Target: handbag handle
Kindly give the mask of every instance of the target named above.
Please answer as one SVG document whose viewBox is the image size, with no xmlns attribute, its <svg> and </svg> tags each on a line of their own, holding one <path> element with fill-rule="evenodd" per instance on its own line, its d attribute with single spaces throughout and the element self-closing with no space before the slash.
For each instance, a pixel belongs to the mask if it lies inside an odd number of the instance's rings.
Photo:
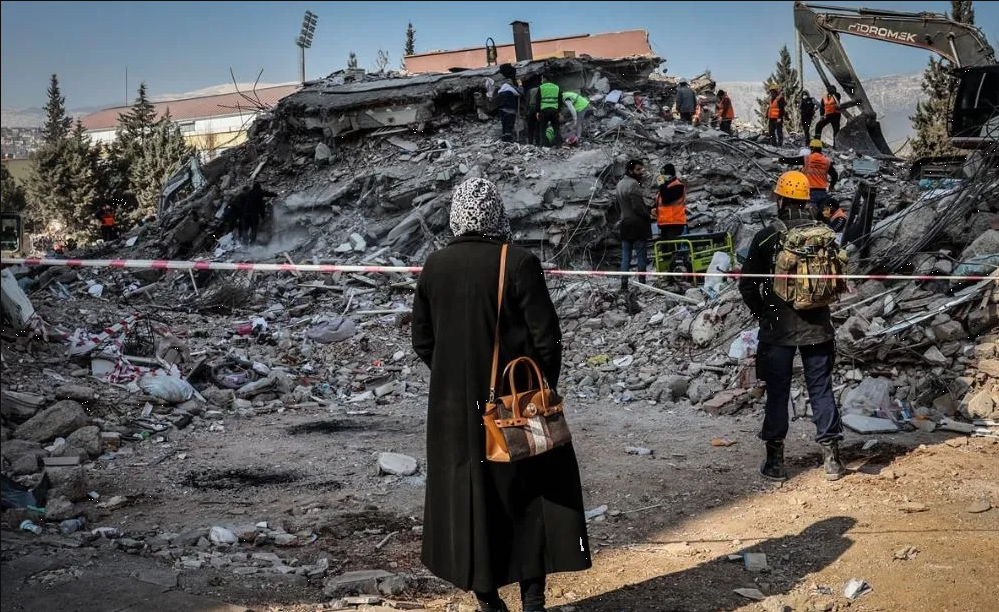
<svg viewBox="0 0 999 612">
<path fill-rule="evenodd" d="M 547 385 L 538 365 L 534 360 L 526 356 L 522 356 L 509 363 L 505 368 L 503 376 L 507 378 L 513 400 L 512 412 L 515 419 L 522 419 L 521 415 L 519 399 L 519 394 L 516 388 L 515 378 L 516 366 L 523 364 L 527 365 L 529 372 L 533 372 L 539 388 L 546 389 Z M 542 412 L 546 414 L 548 409 L 547 402 L 547 397 L 545 393 L 541 393 Z"/>
<path fill-rule="evenodd" d="M 500 342 L 500 323 L 505 281 L 505 273 L 507 260 L 508 244 L 503 244 L 501 249 L 498 287 L 497 310 L 497 315 L 495 327 L 494 342 L 492 361 L 489 403 L 494 404 L 496 400 L 496 386 L 498 373 Z"/>
</svg>

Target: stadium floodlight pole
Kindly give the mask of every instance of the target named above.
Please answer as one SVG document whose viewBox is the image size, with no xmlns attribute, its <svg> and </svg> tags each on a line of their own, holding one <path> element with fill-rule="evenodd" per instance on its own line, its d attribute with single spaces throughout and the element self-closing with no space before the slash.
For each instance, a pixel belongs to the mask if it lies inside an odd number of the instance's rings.
<svg viewBox="0 0 999 612">
<path fill-rule="evenodd" d="M 301 31 L 299 36 L 296 40 L 296 44 L 300 49 L 300 82 L 305 83 L 305 50 L 311 47 L 318 19 L 319 16 L 309 10 L 306 10 L 303 20 Z"/>
</svg>

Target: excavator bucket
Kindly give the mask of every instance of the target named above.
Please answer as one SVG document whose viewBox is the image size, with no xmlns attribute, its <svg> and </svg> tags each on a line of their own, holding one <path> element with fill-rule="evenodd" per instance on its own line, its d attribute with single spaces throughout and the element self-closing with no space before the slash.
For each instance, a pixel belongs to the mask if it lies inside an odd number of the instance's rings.
<svg viewBox="0 0 999 612">
<path fill-rule="evenodd" d="M 858 115 L 849 118 L 841 128 L 836 138 L 835 145 L 837 149 L 852 149 L 858 153 L 873 156 L 890 156 L 894 155 L 883 134 L 880 124 L 876 119 L 863 115 Z"/>
</svg>

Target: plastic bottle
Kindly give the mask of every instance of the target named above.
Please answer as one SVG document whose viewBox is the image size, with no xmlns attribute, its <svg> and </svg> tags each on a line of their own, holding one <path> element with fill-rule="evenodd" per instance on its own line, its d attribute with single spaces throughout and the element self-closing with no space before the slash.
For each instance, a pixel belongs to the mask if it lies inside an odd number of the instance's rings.
<svg viewBox="0 0 999 612">
<path fill-rule="evenodd" d="M 23 520 L 20 525 L 20 529 L 25 531 L 29 531 L 39 535 L 43 532 L 43 528 L 29 520 Z"/>
<path fill-rule="evenodd" d="M 84 525 L 84 521 L 79 518 L 63 520 L 58 527 L 63 535 L 69 535 L 81 529 Z"/>
</svg>

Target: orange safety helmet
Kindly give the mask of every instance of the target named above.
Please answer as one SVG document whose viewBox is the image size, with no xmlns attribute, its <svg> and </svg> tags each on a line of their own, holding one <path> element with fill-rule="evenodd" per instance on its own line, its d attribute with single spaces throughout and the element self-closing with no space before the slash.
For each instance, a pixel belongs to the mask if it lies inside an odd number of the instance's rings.
<svg viewBox="0 0 999 612">
<path fill-rule="evenodd" d="M 786 172 L 779 177 L 773 192 L 778 196 L 796 200 L 809 200 L 810 194 L 809 182 L 807 176 L 802 172 L 793 170 Z"/>
</svg>

